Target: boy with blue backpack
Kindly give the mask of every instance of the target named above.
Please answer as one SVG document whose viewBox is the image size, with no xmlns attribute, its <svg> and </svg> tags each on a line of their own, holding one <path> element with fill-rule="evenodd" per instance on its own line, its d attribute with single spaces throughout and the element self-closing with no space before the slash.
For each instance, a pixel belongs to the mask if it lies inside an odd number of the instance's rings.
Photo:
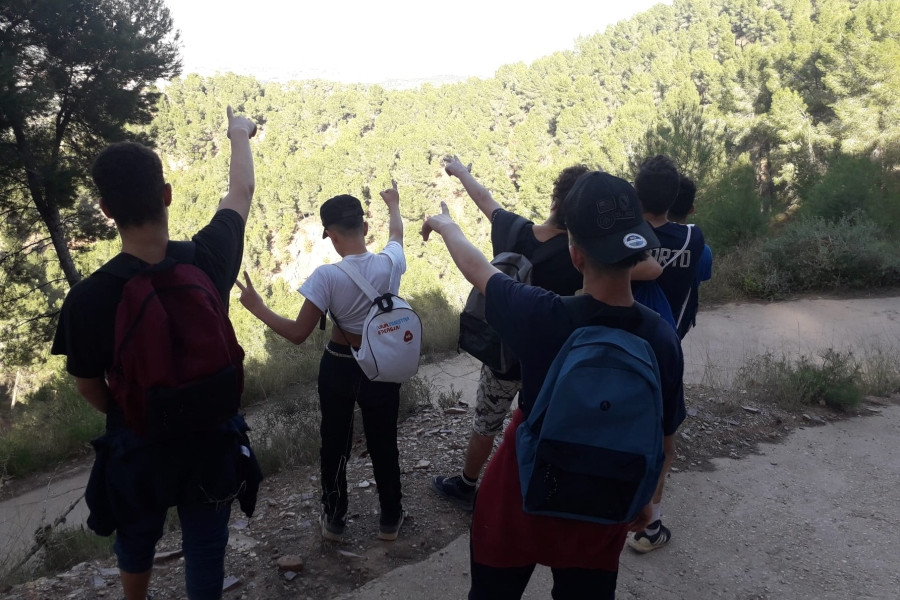
<svg viewBox="0 0 900 600">
<path fill-rule="evenodd" d="M 476 499 L 471 532 L 471 599 L 520 599 L 536 563 L 552 567 L 554 599 L 614 598 L 619 558 L 628 531 L 641 530 L 650 520 L 649 502 L 661 468 L 663 436 L 673 434 L 685 416 L 682 385 L 683 360 L 676 332 L 654 313 L 634 304 L 630 284 L 630 271 L 658 243 L 652 229 L 644 222 L 635 191 L 626 181 L 598 171 L 580 177 L 565 200 L 572 264 L 584 275 L 584 294 L 567 300 L 546 290 L 518 283 L 498 271 L 465 237 L 446 210 L 424 221 L 422 233 L 425 240 L 433 230 L 442 236 L 454 261 L 469 282 L 486 295 L 486 318 L 521 360 L 523 379 L 518 409 L 493 460 L 489 464 Z M 604 345 L 632 375 L 611 381 L 608 367 L 596 364 L 604 352 Z M 652 415 L 650 419 L 644 414 L 627 413 L 628 396 Z M 591 335 L 585 361 L 577 360 L 584 350 L 578 336 Z M 564 436 L 568 429 L 580 431 L 571 437 Z M 590 442 L 582 434 L 591 431 Z"/>
</svg>

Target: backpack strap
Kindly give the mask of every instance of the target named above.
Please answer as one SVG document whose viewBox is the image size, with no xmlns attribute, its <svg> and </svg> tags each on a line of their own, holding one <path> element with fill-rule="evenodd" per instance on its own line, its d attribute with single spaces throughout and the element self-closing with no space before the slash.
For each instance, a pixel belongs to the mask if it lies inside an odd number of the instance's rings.
<svg viewBox="0 0 900 600">
<path fill-rule="evenodd" d="M 530 222 L 522 216 L 514 222 L 512 227 L 508 230 L 507 242 L 506 246 L 508 251 L 512 251 L 521 233 Z"/>
<path fill-rule="evenodd" d="M 651 309 L 635 301 L 634 306 L 640 315 L 636 321 L 627 322 L 622 329 L 648 341 L 652 336 L 661 317 Z M 589 303 L 585 302 L 581 296 L 560 296 L 561 300 L 573 323 L 578 328 L 591 325 L 598 315 L 596 310 L 587 310 Z"/>
<path fill-rule="evenodd" d="M 357 268 L 351 263 L 342 260 L 334 265 L 344 272 L 370 300 L 373 304 L 377 304 L 382 311 L 388 311 L 393 309 L 393 295 L 389 292 L 383 294 L 379 294 L 375 287 L 368 281 L 364 278 Z M 341 331 L 344 332 L 333 312 L 331 312 L 331 318 Z M 324 314 L 320 321 L 320 328 L 324 330 Z"/>
<path fill-rule="evenodd" d="M 685 226 L 688 228 L 686 238 L 683 246 L 679 252 L 663 265 L 664 270 L 668 265 L 673 263 L 682 253 L 684 253 L 691 239 L 692 230 L 694 225 L 692 223 Z M 692 289 L 689 288 L 681 307 L 681 309 L 676 320 L 676 331 L 677 331 L 683 318 L 691 293 Z"/>
<path fill-rule="evenodd" d="M 100 271 L 118 278 L 126 280 L 148 267 L 135 257 L 121 253 L 101 267 Z M 171 264 L 168 259 L 176 263 L 193 264 L 196 253 L 196 244 L 192 241 L 169 241 L 166 250 L 166 259 L 157 264 L 167 266 Z"/>
<path fill-rule="evenodd" d="M 343 271 L 370 300 L 374 302 L 381 296 L 371 283 L 364 278 L 355 265 L 342 260 L 335 264 L 339 269 Z"/>
<path fill-rule="evenodd" d="M 671 264 L 681 255 L 684 253 L 688 246 L 691 239 L 691 234 L 693 225 L 687 225 L 687 233 L 685 241 L 681 249 L 664 264 L 662 265 L 663 269 L 667 268 Z"/>
<path fill-rule="evenodd" d="M 494 231 L 493 226 L 491 233 L 491 242 L 493 254 L 497 255 L 503 252 L 512 251 L 519 237 L 526 226 L 532 222 L 520 215 L 515 215 L 516 218 L 512 221 L 510 228 L 504 231 Z"/>
</svg>

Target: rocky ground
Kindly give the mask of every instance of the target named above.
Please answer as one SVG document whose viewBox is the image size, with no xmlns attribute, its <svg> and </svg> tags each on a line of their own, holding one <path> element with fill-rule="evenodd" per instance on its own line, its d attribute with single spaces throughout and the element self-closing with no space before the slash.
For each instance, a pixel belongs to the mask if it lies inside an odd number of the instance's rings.
<svg viewBox="0 0 900 600">
<path fill-rule="evenodd" d="M 400 441 L 405 507 L 410 513 L 397 542 L 383 542 L 376 538 L 378 526 L 377 495 L 363 439 L 357 441 L 348 469 L 351 515 L 343 544 L 322 542 L 318 528 L 319 512 L 317 466 L 308 466 L 270 476 L 263 484 L 256 514 L 250 519 L 236 512 L 233 516 L 226 566 L 226 598 L 253 600 L 298 598 L 321 599 L 335 597 L 402 565 L 420 561 L 455 539 L 467 527 L 469 516 L 432 493 L 429 484 L 432 475 L 456 473 L 461 465 L 471 417 L 470 409 L 461 406 L 442 410 L 422 409 L 400 424 Z M 673 469 L 678 471 L 711 469 L 710 459 L 717 457 L 739 458 L 755 451 L 758 442 L 773 442 L 800 426 L 816 425 L 847 416 L 821 408 L 807 408 L 804 414 L 791 413 L 769 405 L 754 404 L 739 392 L 722 392 L 700 386 L 687 386 L 688 418 L 679 431 L 678 455 Z M 83 563 L 53 577 L 46 577 L 0 592 L 3 599 L 77 599 L 121 597 L 114 558 Z M 183 598 L 183 561 L 179 556 L 180 534 L 174 530 L 161 540 L 151 590 L 155 599 Z M 858 414 L 878 411 L 872 400 L 859 409 Z"/>
</svg>

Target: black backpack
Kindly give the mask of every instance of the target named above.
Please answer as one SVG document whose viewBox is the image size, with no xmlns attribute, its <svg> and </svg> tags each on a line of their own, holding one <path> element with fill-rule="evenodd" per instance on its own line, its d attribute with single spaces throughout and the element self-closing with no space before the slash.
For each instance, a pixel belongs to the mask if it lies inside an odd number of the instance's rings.
<svg viewBox="0 0 900 600">
<path fill-rule="evenodd" d="M 490 368 L 497 374 L 501 376 L 514 370 L 519 360 L 506 345 L 502 343 L 499 335 L 485 320 L 485 297 L 477 289 L 473 288 L 460 315 L 458 350 L 463 350 Z M 518 252 L 500 252 L 490 263 L 516 281 L 531 285 L 533 267 L 549 259 L 563 248 L 568 246 L 568 239 L 566 235 L 557 235 L 538 247 L 530 259 Z M 501 240 L 493 239 L 494 247 L 513 248 L 520 233 L 529 222 L 521 218 L 507 233 L 505 243 Z"/>
</svg>

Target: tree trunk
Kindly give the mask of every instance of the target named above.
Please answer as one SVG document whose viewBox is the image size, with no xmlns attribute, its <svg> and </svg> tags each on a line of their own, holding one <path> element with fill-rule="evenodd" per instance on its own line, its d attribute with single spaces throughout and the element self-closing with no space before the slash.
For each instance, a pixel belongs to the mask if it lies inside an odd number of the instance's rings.
<svg viewBox="0 0 900 600">
<path fill-rule="evenodd" d="M 48 198 L 46 194 L 41 194 L 43 201 L 39 201 L 32 192 L 33 199 L 48 230 L 62 270 L 70 287 L 79 282 L 82 278 L 76 267 L 68 246 L 57 203 L 53 200 Z"/>
<path fill-rule="evenodd" d="M 76 267 L 68 247 L 67 241 L 60 215 L 58 202 L 46 191 L 40 171 L 32 153 L 22 125 L 18 123 L 13 123 L 12 128 L 14 132 L 19 156 L 22 161 L 26 171 L 28 188 L 33 202 L 39 213 L 49 233 L 62 270 L 70 287 L 81 280 L 81 276 Z"/>
</svg>

